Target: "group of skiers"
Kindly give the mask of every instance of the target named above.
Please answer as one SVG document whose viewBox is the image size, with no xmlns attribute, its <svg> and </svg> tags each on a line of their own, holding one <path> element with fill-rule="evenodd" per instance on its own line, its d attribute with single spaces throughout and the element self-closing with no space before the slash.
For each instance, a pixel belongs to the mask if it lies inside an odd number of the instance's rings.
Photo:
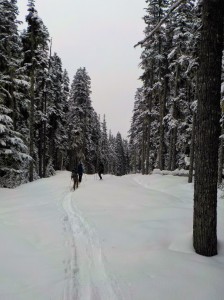
<svg viewBox="0 0 224 300">
<path fill-rule="evenodd" d="M 78 184 L 81 183 L 84 170 L 83 168 L 83 164 L 80 162 L 72 171 L 71 178 L 73 181 L 73 187 L 75 191 L 75 188 L 78 188 Z M 102 179 L 102 175 L 104 172 L 104 167 L 102 163 L 103 162 L 100 162 L 98 168 L 98 174 L 101 181 Z"/>
</svg>

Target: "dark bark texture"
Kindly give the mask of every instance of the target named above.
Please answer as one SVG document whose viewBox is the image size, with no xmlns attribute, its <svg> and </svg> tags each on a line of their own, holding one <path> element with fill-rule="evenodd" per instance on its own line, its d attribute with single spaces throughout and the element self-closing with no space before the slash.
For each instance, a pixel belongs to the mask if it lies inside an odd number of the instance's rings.
<svg viewBox="0 0 224 300">
<path fill-rule="evenodd" d="M 194 196 L 194 215 L 193 238 L 193 243 L 196 253 L 206 256 L 212 256 L 217 254 L 217 193 L 218 159 L 218 149 L 220 129 L 219 121 L 220 117 L 220 98 L 221 76 L 221 66 L 223 39 L 223 26 L 224 4 L 224 0 L 203 0 L 201 4 L 202 10 L 202 17 L 201 38 L 199 60 L 198 89 L 198 109 L 196 130 L 196 150 Z"/>
</svg>

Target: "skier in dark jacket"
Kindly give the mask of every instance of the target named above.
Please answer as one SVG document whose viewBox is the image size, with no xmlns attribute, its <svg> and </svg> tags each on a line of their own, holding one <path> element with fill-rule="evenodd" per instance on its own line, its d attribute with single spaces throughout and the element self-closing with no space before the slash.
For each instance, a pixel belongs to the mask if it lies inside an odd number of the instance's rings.
<svg viewBox="0 0 224 300">
<path fill-rule="evenodd" d="M 100 180 L 102 180 L 102 176 L 101 176 L 104 172 L 104 167 L 102 163 L 102 161 L 99 165 L 98 172 L 98 174 L 100 178 Z"/>
<path fill-rule="evenodd" d="M 81 162 L 78 164 L 77 171 L 79 177 L 79 181 L 81 184 L 83 173 L 83 166 Z"/>
</svg>

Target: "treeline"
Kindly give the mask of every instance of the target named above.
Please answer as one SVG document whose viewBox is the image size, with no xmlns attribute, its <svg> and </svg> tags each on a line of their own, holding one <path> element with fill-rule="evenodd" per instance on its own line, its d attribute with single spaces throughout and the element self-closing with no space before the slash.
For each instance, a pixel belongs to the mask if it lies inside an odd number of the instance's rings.
<svg viewBox="0 0 224 300">
<path fill-rule="evenodd" d="M 132 170 L 147 174 L 155 168 L 171 170 L 178 168 L 189 168 L 189 181 L 191 183 L 194 169 L 194 198 L 193 221 L 193 246 L 197 254 L 211 256 L 218 254 L 217 239 L 217 183 L 222 181 L 223 163 L 223 136 L 224 90 L 224 61 L 223 57 L 224 43 L 224 0 L 177 1 L 157 0 L 146 0 L 147 6 L 144 18 L 146 24 L 145 38 L 136 45 L 142 45 L 141 65 L 143 72 L 142 77 L 142 87 L 137 90 L 130 134 L 131 152 L 131 164 Z M 190 162 L 186 161 L 190 156 Z"/>
<path fill-rule="evenodd" d="M 73 79 L 71 88 L 67 71 L 63 69 L 61 59 L 56 53 L 52 54 L 49 32 L 38 14 L 33 0 L 28 0 L 28 12 L 26 17 L 27 27 L 21 34 L 18 29 L 18 8 L 15 0 L 0 0 L 0 7 L 0 187 L 14 187 L 22 183 L 53 175 L 55 170 L 72 169 L 77 162 L 81 160 L 84 165 L 86 173 L 94 173 L 100 161 L 104 164 L 105 171 L 117 175 L 122 175 L 128 172 L 128 146 L 127 141 L 123 140 L 119 132 L 115 138 L 110 132 L 108 136 L 105 115 L 102 121 L 92 107 L 91 98 L 91 80 L 85 68 L 78 69 Z"/>
<path fill-rule="evenodd" d="M 201 25 L 201 8 L 198 4 L 198 1 L 183 1 L 176 10 L 169 14 L 169 11 L 175 1 L 159 0 L 147 0 L 146 14 L 143 19 L 146 25 L 145 30 L 145 38 L 136 45 L 142 47 L 141 61 L 140 65 L 142 70 L 141 80 L 143 85 L 136 92 L 132 122 L 130 130 L 131 168 L 133 172 L 140 172 L 143 174 L 149 174 L 155 167 L 161 170 L 190 169 L 189 181 L 192 182 L 192 177 L 194 165 L 195 141 L 195 133 L 198 93 L 198 80 L 199 52 Z M 221 181 L 223 160 L 223 146 L 220 149 L 220 156 L 219 181 Z M 161 27 L 154 34 L 150 34 L 164 17 L 166 18 Z M 221 107 L 223 107 L 224 99 L 224 89 L 222 89 Z"/>
</svg>

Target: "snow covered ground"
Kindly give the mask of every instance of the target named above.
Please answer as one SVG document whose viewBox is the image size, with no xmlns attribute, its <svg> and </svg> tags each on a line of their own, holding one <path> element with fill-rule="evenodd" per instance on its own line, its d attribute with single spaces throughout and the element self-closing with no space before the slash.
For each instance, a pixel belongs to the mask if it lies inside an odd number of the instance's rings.
<svg viewBox="0 0 224 300">
<path fill-rule="evenodd" d="M 0 188 L 0 300 L 7 300 L 162 300 L 224 300 L 224 210 L 223 199 L 219 200 L 218 219 L 219 255 L 211 258 L 203 257 L 195 254 L 192 248 L 192 210 L 193 186 L 187 183 L 187 177 L 154 174 L 149 176 L 133 175 L 118 177 L 106 175 L 101 182 L 96 176 L 85 176 L 78 190 L 70 191 L 70 172 L 59 172 L 56 176 L 26 184 L 12 190 Z"/>
</svg>

